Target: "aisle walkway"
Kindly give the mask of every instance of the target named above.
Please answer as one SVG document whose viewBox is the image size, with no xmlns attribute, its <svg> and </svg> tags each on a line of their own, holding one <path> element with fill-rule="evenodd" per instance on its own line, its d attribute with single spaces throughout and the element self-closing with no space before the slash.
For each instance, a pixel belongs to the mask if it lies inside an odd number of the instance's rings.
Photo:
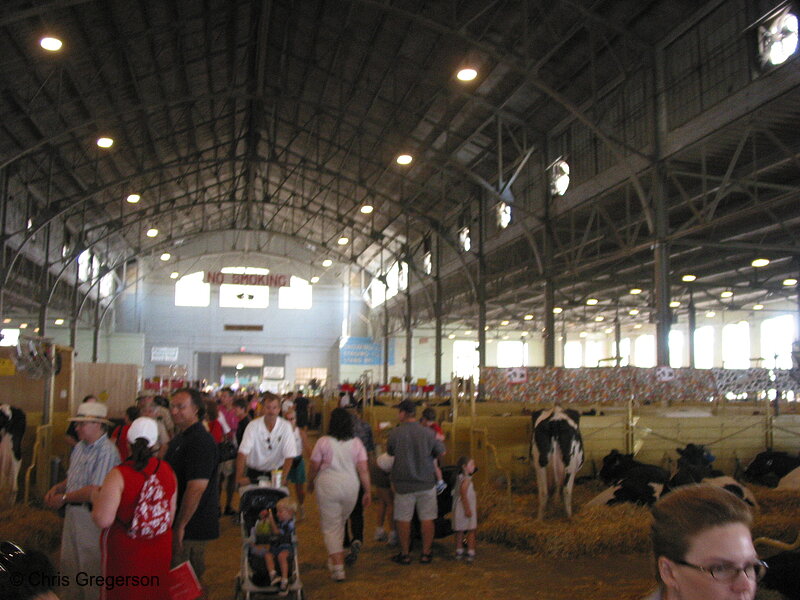
<svg viewBox="0 0 800 600">
<path fill-rule="evenodd" d="M 330 580 L 326 566 L 326 555 L 320 534 L 316 503 L 313 495 L 306 500 L 307 519 L 298 525 L 301 571 L 307 597 L 313 600 L 472 600 L 478 598 L 499 598 L 511 600 L 572 600 L 576 598 L 591 598 L 595 600 L 637 600 L 643 597 L 652 585 L 650 560 L 645 556 L 620 556 L 573 560 L 537 559 L 527 554 L 496 545 L 478 542 L 478 560 L 470 566 L 451 560 L 452 538 L 440 539 L 434 547 L 434 562 L 430 565 L 421 565 L 416 561 L 409 566 L 399 566 L 389 560 L 395 549 L 371 541 L 374 530 L 374 509 L 368 509 L 366 528 L 367 541 L 357 564 L 347 570 L 348 581 L 338 584 Z M 239 569 L 240 551 L 239 529 L 230 518 L 222 518 L 222 537 L 210 545 L 208 551 L 208 569 L 205 579 L 210 591 L 210 600 L 226 600 L 233 597 L 234 579 Z"/>
</svg>

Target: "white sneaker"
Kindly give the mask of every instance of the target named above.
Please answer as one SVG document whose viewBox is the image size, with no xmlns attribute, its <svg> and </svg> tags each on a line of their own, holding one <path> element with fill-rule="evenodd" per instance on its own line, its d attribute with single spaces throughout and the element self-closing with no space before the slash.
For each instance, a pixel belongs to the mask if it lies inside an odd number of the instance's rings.
<svg viewBox="0 0 800 600">
<path fill-rule="evenodd" d="M 344 566 L 342 565 L 336 565 L 332 567 L 331 575 L 332 579 L 337 582 L 341 582 L 346 580 Z"/>
<path fill-rule="evenodd" d="M 398 545 L 398 541 L 397 532 L 395 531 L 391 531 L 388 536 L 388 545 L 391 546 L 396 546 Z"/>
<path fill-rule="evenodd" d="M 379 542 L 384 542 L 388 539 L 386 531 L 381 527 L 377 527 L 375 531 L 374 541 Z"/>
<path fill-rule="evenodd" d="M 447 488 L 447 484 L 442 480 L 441 479 L 437 481 L 436 486 L 435 485 L 437 495 L 441 495 Z"/>
</svg>

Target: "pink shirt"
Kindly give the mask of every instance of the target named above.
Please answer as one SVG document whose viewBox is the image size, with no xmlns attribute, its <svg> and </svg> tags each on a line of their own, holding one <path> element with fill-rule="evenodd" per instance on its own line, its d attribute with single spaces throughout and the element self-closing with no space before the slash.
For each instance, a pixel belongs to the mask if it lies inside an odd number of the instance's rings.
<svg viewBox="0 0 800 600">
<path fill-rule="evenodd" d="M 334 438 L 327 436 L 323 436 L 317 441 L 312 452 L 311 461 L 320 464 L 320 469 L 322 470 L 331 464 L 333 457 L 333 451 L 332 444 Z M 361 440 L 357 438 L 353 438 L 353 443 L 351 446 L 351 451 L 354 464 L 361 462 L 366 462 L 368 459 L 366 450 Z"/>
<path fill-rule="evenodd" d="M 228 436 L 235 439 L 235 435 L 238 427 L 239 419 L 236 415 L 235 408 L 227 409 L 221 403 L 218 407 L 219 412 L 222 414 L 225 421 L 230 429 L 230 432 L 232 432 L 232 436 Z"/>
</svg>

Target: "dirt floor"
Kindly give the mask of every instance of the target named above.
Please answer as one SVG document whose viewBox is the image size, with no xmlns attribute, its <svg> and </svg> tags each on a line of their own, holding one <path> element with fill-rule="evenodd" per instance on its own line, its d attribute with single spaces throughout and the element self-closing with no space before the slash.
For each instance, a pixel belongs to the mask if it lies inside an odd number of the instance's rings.
<svg viewBox="0 0 800 600">
<path fill-rule="evenodd" d="M 492 544 L 478 542 L 478 560 L 471 566 L 451 560 L 453 537 L 438 540 L 434 547 L 434 563 L 424 566 L 415 561 L 411 566 L 399 566 L 388 559 L 397 551 L 383 543 L 373 542 L 375 512 L 372 506 L 367 512 L 365 532 L 367 539 L 357 564 L 347 569 L 347 582 L 335 583 L 329 577 L 326 565 L 327 558 L 319 529 L 314 495 L 306 499 L 306 519 L 298 525 L 300 568 L 306 596 L 312 600 L 387 600 L 503 598 L 510 600 L 562 600 L 578 598 L 633 600 L 642 598 L 653 586 L 649 557 L 643 555 L 590 558 L 567 560 L 535 558 L 529 554 Z M 231 518 L 222 518 L 222 536 L 208 547 L 207 556 L 211 558 L 205 578 L 211 600 L 220 600 L 233 598 L 235 577 L 239 569 L 240 553 L 240 532 Z"/>
</svg>

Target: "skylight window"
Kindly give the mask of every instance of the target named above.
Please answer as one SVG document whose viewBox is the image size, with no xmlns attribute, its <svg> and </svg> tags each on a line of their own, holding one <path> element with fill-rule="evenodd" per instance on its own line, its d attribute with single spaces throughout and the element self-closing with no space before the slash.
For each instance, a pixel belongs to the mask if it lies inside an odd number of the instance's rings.
<svg viewBox="0 0 800 600">
<path fill-rule="evenodd" d="M 306 280 L 292 275 L 289 286 L 280 287 L 278 293 L 278 305 L 279 309 L 308 310 L 312 308 L 312 294 L 313 286 Z"/>
<path fill-rule="evenodd" d="M 431 251 L 426 251 L 423 256 L 423 270 L 426 275 L 431 275 L 432 271 L 432 255 Z"/>
<path fill-rule="evenodd" d="M 464 227 L 459 230 L 458 237 L 459 241 L 459 245 L 464 252 L 469 252 L 471 248 L 470 229 L 469 227 Z"/>
<path fill-rule="evenodd" d="M 204 274 L 201 270 L 184 276 L 177 280 L 175 284 L 175 306 L 196 307 L 206 307 L 210 305 L 210 290 L 211 284 L 203 282 Z"/>
<path fill-rule="evenodd" d="M 499 229 L 505 229 L 510 224 L 512 219 L 511 206 L 504 202 L 500 202 L 497 206 L 496 210 L 497 224 Z"/>
<path fill-rule="evenodd" d="M 762 63 L 766 65 L 777 66 L 784 63 L 796 52 L 798 44 L 798 17 L 786 9 L 765 25 L 760 27 L 758 33 L 759 52 Z"/>
</svg>

